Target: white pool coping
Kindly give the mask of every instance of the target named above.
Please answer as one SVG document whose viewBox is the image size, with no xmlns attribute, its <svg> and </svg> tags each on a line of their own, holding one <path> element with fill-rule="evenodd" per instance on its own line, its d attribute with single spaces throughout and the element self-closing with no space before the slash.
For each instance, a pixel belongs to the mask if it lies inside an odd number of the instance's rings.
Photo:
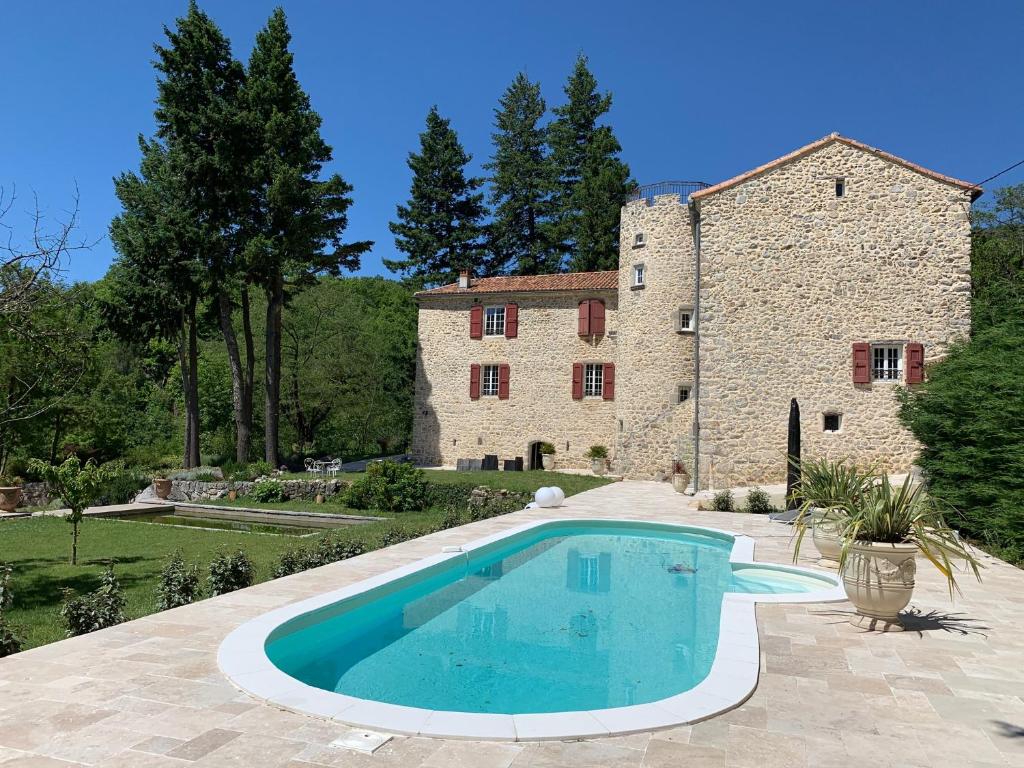
<svg viewBox="0 0 1024 768">
<path fill-rule="evenodd" d="M 846 594 L 837 576 L 822 570 L 754 561 L 754 538 L 715 528 L 620 518 L 556 518 L 536 521 L 469 542 L 456 551 L 446 551 L 353 584 L 284 606 L 243 624 L 226 637 L 218 650 L 218 666 L 239 689 L 284 709 L 367 728 L 402 734 L 460 739 L 515 741 L 558 740 L 614 736 L 689 724 L 715 716 L 743 704 L 757 686 L 760 662 L 759 643 L 755 612 L 756 603 L 801 603 L 846 601 Z M 269 635 L 282 624 L 304 614 L 362 594 L 431 567 L 459 559 L 476 550 L 536 528 L 564 524 L 576 526 L 622 523 L 648 528 L 723 535 L 734 539 L 729 559 L 731 565 L 752 565 L 805 575 L 833 583 L 832 587 L 804 593 L 772 594 L 725 593 L 722 600 L 718 644 L 710 672 L 697 686 L 674 696 L 644 704 L 594 710 L 531 714 L 490 714 L 422 709 L 362 699 L 309 686 L 276 668 L 263 650 Z"/>
</svg>

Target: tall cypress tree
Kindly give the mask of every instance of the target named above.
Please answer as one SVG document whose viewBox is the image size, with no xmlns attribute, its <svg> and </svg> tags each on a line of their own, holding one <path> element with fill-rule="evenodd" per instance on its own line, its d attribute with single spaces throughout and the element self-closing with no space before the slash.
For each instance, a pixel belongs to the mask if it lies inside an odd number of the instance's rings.
<svg viewBox="0 0 1024 768">
<path fill-rule="evenodd" d="M 384 260 L 385 266 L 392 271 L 401 273 L 418 286 L 434 286 L 454 281 L 460 270 L 471 269 L 479 273 L 483 271 L 482 219 L 484 214 L 483 194 L 475 191 L 483 184 L 481 179 L 466 176 L 465 169 L 471 158 L 461 145 L 455 132 L 434 105 L 426 117 L 426 131 L 420 134 L 420 152 L 409 154 L 408 163 L 413 175 L 408 203 L 397 207 L 397 221 L 389 224 L 397 249 L 408 255 L 406 259 Z"/>
<path fill-rule="evenodd" d="M 372 246 L 372 242 L 342 243 L 352 188 L 337 173 L 321 179 L 322 167 L 333 159 L 332 149 L 320 135 L 321 120 L 298 82 L 289 48 L 291 38 L 283 10 L 277 7 L 258 36 L 249 63 L 243 96 L 248 117 L 248 133 L 254 155 L 250 168 L 249 188 L 251 192 L 243 228 L 251 279 L 262 285 L 267 298 L 265 366 L 265 459 L 273 465 L 278 464 L 281 364 L 281 318 L 288 293 L 311 283 L 320 274 L 338 274 L 341 269 L 358 269 L 361 254 Z"/>
<path fill-rule="evenodd" d="M 490 241 L 492 256 L 489 271 L 531 275 L 558 272 L 561 266 L 561 256 L 552 237 L 551 222 L 556 177 L 546 147 L 547 131 L 540 123 L 545 113 L 546 106 L 538 83 L 532 83 L 520 72 L 504 94 L 495 112 L 494 155 L 485 167 L 492 171 L 490 200 L 494 207 Z"/>
<path fill-rule="evenodd" d="M 618 237 L 620 210 L 632 186 L 629 169 L 618 157 L 621 148 L 610 127 L 598 124 L 599 119 L 610 110 L 612 98 L 609 93 L 599 94 L 596 80 L 587 65 L 587 58 L 580 54 L 565 87 L 567 103 L 552 110 L 556 116 L 549 129 L 550 154 L 558 176 L 555 196 L 552 235 L 563 255 L 568 258 L 570 271 L 616 269 L 618 264 Z"/>
</svg>

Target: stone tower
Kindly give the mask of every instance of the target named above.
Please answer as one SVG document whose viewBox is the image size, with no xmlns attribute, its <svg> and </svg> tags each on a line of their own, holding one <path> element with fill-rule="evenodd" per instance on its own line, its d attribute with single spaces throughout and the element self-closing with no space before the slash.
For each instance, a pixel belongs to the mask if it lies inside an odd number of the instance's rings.
<svg viewBox="0 0 1024 768">
<path fill-rule="evenodd" d="M 661 479 L 671 475 L 674 463 L 681 462 L 688 475 L 692 472 L 695 381 L 694 353 L 696 321 L 696 269 L 691 214 L 685 197 L 700 186 L 688 183 L 665 183 L 641 189 L 639 199 L 626 203 L 621 214 L 619 296 L 616 349 L 619 390 L 616 399 L 616 437 L 613 464 L 615 471 L 630 477 Z"/>
</svg>

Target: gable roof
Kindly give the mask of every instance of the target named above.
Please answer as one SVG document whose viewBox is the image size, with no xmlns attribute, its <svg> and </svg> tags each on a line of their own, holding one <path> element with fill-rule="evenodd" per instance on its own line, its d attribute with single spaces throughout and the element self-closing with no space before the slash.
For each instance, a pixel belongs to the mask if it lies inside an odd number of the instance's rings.
<svg viewBox="0 0 1024 768">
<path fill-rule="evenodd" d="M 469 288 L 460 288 L 457 282 L 415 293 L 415 297 L 428 297 L 433 296 L 556 291 L 618 290 L 618 270 L 595 272 L 563 273 L 546 275 L 490 277 L 473 279 Z"/>
<path fill-rule="evenodd" d="M 839 142 L 864 151 L 938 181 L 958 187 L 968 192 L 972 201 L 981 195 L 983 191 L 980 186 L 935 172 L 884 151 L 843 136 L 837 133 L 833 133 L 768 163 L 732 178 L 691 194 L 688 198 L 692 201 L 699 200 L 730 188 L 754 177 L 811 153 L 833 142 Z"/>
</svg>

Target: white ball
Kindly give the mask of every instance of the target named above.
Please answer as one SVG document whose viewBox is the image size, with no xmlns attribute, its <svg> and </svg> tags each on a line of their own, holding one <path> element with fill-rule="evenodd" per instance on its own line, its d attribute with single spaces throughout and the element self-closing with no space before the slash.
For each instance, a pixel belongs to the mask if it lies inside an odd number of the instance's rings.
<svg viewBox="0 0 1024 768">
<path fill-rule="evenodd" d="M 534 509 L 538 507 L 537 503 L 535 502 L 530 502 L 526 505 L 525 509 Z"/>
<path fill-rule="evenodd" d="M 538 506 L 544 508 L 551 507 L 556 505 L 556 496 L 552 488 L 546 487 L 542 487 L 535 492 L 535 500 Z"/>
<path fill-rule="evenodd" d="M 565 499 L 565 495 L 563 490 L 559 487 L 555 486 L 548 489 L 555 493 L 555 500 L 552 506 L 560 507 L 564 503 Z"/>
</svg>

